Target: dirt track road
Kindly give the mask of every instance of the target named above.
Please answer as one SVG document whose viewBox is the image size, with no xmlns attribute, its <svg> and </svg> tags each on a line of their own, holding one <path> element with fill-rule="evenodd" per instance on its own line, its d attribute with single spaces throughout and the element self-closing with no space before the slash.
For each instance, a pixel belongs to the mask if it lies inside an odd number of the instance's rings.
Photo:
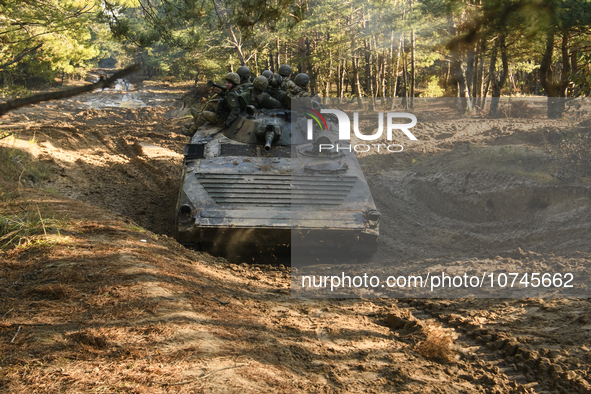
<svg viewBox="0 0 591 394">
<path fill-rule="evenodd" d="M 17 198 L 3 190 L 2 209 L 11 212 L 39 204 L 72 223 L 50 247 L 12 249 L 2 256 L 0 279 L 5 285 L 0 297 L 0 392 L 223 392 L 590 393 L 591 305 L 587 299 L 322 299 L 290 299 L 290 269 L 284 265 L 238 264 L 182 248 L 171 239 L 185 137 L 178 133 L 186 119 L 169 118 L 170 105 L 187 88 L 146 83 L 136 90 L 103 92 L 114 106 L 104 107 L 96 93 L 61 102 L 37 105 L 16 111 L 1 121 L 18 126 L 17 139 L 4 139 L 0 144 L 28 152 L 50 168 L 47 180 L 22 180 L 48 192 L 22 191 Z M 565 181 L 556 178 L 556 163 L 546 148 L 557 147 L 562 131 L 588 132 L 588 119 L 552 121 L 536 118 L 527 121 L 475 119 L 461 123 L 424 124 L 418 131 L 424 144 L 406 149 L 405 154 L 361 157 L 379 209 L 384 213 L 379 250 L 370 263 L 412 267 L 424 264 L 451 266 L 488 260 L 504 264 L 558 265 L 566 269 L 583 269 L 591 263 L 589 178 Z M 151 106 L 131 108 L 140 101 Z"/>
</svg>

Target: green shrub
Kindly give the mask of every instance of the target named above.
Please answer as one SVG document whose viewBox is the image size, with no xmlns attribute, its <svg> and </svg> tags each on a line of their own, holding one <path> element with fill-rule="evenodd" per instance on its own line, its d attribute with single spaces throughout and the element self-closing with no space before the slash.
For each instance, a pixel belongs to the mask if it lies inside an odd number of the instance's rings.
<svg viewBox="0 0 591 394">
<path fill-rule="evenodd" d="M 443 97 L 445 92 L 440 86 L 438 77 L 434 76 L 431 76 L 428 81 L 426 90 L 424 92 L 420 94 L 420 97 Z"/>
</svg>

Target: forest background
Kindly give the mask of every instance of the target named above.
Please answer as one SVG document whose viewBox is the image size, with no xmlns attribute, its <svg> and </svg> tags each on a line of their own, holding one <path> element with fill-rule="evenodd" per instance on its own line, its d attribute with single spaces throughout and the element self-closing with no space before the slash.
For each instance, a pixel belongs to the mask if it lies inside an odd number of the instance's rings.
<svg viewBox="0 0 591 394">
<path fill-rule="evenodd" d="M 58 87 L 70 81 L 83 79 L 91 67 L 119 68 L 135 62 L 141 64 L 141 78 L 166 78 L 170 80 L 194 80 L 196 84 L 209 79 L 220 79 L 223 74 L 246 64 L 256 76 L 267 68 L 276 71 L 281 64 L 290 64 L 296 73 L 309 73 L 311 91 L 326 97 L 461 97 L 466 109 L 484 106 L 486 97 L 517 96 L 549 96 L 548 117 L 559 117 L 570 99 L 591 93 L 591 0 L 205 0 L 0 0 L 0 67 L 2 92 L 5 98 L 27 95 L 30 91 Z M 495 99 L 490 112 L 496 112 Z"/>
</svg>

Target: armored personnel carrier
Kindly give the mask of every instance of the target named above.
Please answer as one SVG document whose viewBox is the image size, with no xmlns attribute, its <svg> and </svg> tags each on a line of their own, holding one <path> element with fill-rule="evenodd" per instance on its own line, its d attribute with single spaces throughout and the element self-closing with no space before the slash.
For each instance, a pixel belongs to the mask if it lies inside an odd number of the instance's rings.
<svg viewBox="0 0 591 394">
<path fill-rule="evenodd" d="M 281 247 L 289 248 L 291 252 L 305 253 L 342 251 L 370 255 L 375 251 L 379 230 L 380 215 L 375 206 L 366 180 L 353 152 L 346 146 L 349 142 L 337 141 L 338 135 L 327 130 L 338 130 L 330 121 L 323 131 L 315 123 L 314 139 L 308 140 L 310 123 L 303 114 L 284 109 L 256 110 L 251 106 L 227 129 L 209 125 L 200 128 L 185 147 L 182 179 L 176 211 L 176 238 L 182 244 L 226 256 L 231 252 Z"/>
</svg>

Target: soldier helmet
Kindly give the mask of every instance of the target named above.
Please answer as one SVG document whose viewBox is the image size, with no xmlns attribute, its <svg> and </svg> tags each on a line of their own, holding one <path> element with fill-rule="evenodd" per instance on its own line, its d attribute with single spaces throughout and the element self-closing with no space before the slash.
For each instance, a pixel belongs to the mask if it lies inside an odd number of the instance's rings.
<svg viewBox="0 0 591 394">
<path fill-rule="evenodd" d="M 257 89 L 264 91 L 267 89 L 268 85 L 269 82 L 268 82 L 267 78 L 261 75 L 261 76 L 256 77 L 254 81 L 253 82 L 253 86 Z"/>
<path fill-rule="evenodd" d="M 266 77 L 269 81 L 272 76 L 273 76 L 273 72 L 270 70 L 264 70 L 262 73 L 262 75 Z"/>
<path fill-rule="evenodd" d="M 277 73 L 275 73 L 269 80 L 269 86 L 273 88 L 280 88 L 283 81 L 283 79 L 281 75 Z"/>
<path fill-rule="evenodd" d="M 240 83 L 240 78 L 238 74 L 236 73 L 231 72 L 226 75 L 225 80 L 230 82 L 234 84 L 235 85 L 239 85 Z"/>
<path fill-rule="evenodd" d="M 240 77 L 241 81 L 247 81 L 250 77 L 250 69 L 246 66 L 242 66 L 238 68 L 236 72 Z"/>
<path fill-rule="evenodd" d="M 289 65 L 285 64 L 279 67 L 278 72 L 281 76 L 286 77 L 292 74 L 292 69 Z"/>
<path fill-rule="evenodd" d="M 306 87 L 310 81 L 310 80 L 309 76 L 305 73 L 300 73 L 295 77 L 294 82 L 297 85 Z"/>
</svg>

